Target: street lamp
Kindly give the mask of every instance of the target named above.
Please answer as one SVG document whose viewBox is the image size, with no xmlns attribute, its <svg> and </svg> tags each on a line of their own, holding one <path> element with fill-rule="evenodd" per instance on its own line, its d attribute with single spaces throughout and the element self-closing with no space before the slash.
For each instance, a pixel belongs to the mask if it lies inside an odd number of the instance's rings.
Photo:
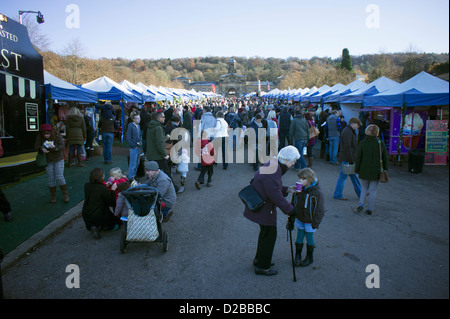
<svg viewBox="0 0 450 319">
<path fill-rule="evenodd" d="M 36 19 L 38 24 L 41 24 L 45 22 L 42 13 L 39 11 L 19 11 L 19 18 L 20 24 L 24 24 L 23 23 L 22 15 L 25 13 L 37 13 Z"/>
</svg>

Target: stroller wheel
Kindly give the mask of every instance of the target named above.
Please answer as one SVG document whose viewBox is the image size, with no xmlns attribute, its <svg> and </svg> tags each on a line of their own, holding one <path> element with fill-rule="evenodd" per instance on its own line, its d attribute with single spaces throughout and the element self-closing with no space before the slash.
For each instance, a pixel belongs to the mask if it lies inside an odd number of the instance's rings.
<svg viewBox="0 0 450 319">
<path fill-rule="evenodd" d="M 128 242 L 126 241 L 127 233 L 125 232 L 123 232 L 120 240 L 120 250 L 122 254 L 126 253 L 127 249 Z"/>
<path fill-rule="evenodd" d="M 164 230 L 162 235 L 163 247 L 163 251 L 166 252 L 168 251 L 168 236 L 166 232 Z"/>
</svg>

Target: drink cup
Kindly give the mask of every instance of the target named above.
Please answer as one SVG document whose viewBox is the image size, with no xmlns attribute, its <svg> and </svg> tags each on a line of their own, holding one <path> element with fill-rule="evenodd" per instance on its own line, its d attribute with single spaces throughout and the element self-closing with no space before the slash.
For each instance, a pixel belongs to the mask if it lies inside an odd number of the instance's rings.
<svg viewBox="0 0 450 319">
<path fill-rule="evenodd" d="M 302 190 L 303 184 L 300 182 L 296 182 L 296 190 L 299 192 L 303 191 Z"/>
</svg>

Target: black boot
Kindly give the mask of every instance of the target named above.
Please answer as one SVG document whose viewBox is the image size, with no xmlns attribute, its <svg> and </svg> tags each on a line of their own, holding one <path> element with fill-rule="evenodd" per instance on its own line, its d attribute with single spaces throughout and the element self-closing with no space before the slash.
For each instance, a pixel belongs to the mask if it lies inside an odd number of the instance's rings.
<svg viewBox="0 0 450 319">
<path fill-rule="evenodd" d="M 299 244 L 300 243 L 295 243 L 296 249 L 294 263 L 295 267 L 300 266 L 301 262 L 301 255 L 304 243 L 303 245 L 303 243 Z"/>
<path fill-rule="evenodd" d="M 306 257 L 300 264 L 301 267 L 307 266 L 313 263 L 313 254 L 315 246 L 313 246 L 307 245 L 307 253 Z"/>
<path fill-rule="evenodd" d="M 90 230 L 91 234 L 94 239 L 100 239 L 101 237 L 99 232 L 99 228 L 95 226 L 91 226 Z"/>
</svg>

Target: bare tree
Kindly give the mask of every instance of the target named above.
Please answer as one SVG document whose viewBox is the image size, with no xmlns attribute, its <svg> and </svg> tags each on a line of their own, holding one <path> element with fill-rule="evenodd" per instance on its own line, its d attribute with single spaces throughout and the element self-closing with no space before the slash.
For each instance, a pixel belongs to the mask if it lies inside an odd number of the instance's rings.
<svg viewBox="0 0 450 319">
<path fill-rule="evenodd" d="M 31 16 L 27 15 L 27 16 L 23 17 L 23 25 L 25 25 L 26 26 L 31 43 L 34 45 L 38 52 L 48 51 L 49 49 L 50 41 L 48 37 L 44 34 L 42 32 L 40 29 L 40 25 Z M 17 17 L 17 21 L 19 20 Z"/>
<path fill-rule="evenodd" d="M 62 63 L 65 71 L 64 74 L 64 80 L 65 80 L 73 84 L 83 84 L 79 82 L 81 79 L 80 77 L 82 69 L 85 64 L 84 59 L 85 53 L 86 55 L 86 50 L 79 38 L 74 38 L 66 45 L 60 54 L 62 57 Z"/>
</svg>

